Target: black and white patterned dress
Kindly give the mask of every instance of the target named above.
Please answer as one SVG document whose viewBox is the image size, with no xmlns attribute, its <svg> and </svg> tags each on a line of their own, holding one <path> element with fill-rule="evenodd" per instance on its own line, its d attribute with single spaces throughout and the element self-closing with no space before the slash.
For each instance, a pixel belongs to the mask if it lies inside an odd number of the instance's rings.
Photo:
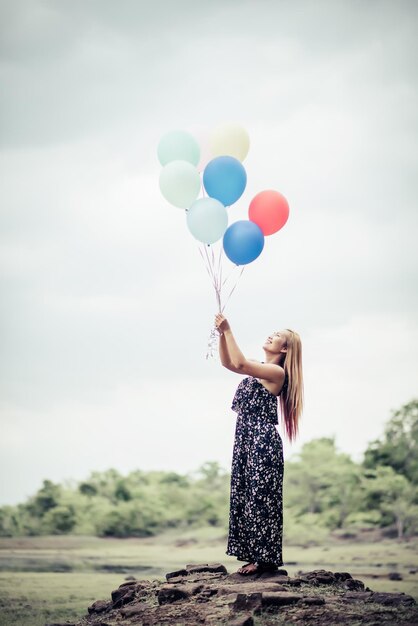
<svg viewBox="0 0 418 626">
<path fill-rule="evenodd" d="M 230 496 L 229 530 L 226 554 L 237 557 L 240 561 L 272 563 L 278 566 L 283 565 L 282 554 L 283 514 L 283 486 L 284 464 L 282 439 L 276 427 L 278 423 L 278 399 L 256 378 L 249 376 L 241 381 L 236 391 L 231 408 L 237 412 L 237 416 L 231 473 Z"/>
</svg>

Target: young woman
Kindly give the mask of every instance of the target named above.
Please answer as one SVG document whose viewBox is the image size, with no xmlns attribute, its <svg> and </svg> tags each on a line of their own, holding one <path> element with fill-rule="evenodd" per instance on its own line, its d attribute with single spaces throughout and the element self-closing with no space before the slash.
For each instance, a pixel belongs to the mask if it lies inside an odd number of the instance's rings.
<svg viewBox="0 0 418 626">
<path fill-rule="evenodd" d="M 263 346 L 265 362 L 246 359 L 237 344 L 227 320 L 222 314 L 216 314 L 215 324 L 220 334 L 219 347 L 220 358 L 223 366 L 232 371 L 247 376 L 239 384 L 232 403 L 232 409 L 237 412 L 237 417 L 231 473 L 229 526 L 228 542 L 226 554 L 237 557 L 238 561 L 250 561 L 247 565 L 239 568 L 237 573 L 244 575 L 277 570 L 282 564 L 283 506 L 283 486 L 284 464 L 282 439 L 275 426 L 278 422 L 278 395 L 280 399 L 281 416 L 289 442 L 293 441 L 298 433 L 298 425 L 303 406 L 302 348 L 299 334 L 289 329 L 272 333 L 266 340 Z"/>
</svg>

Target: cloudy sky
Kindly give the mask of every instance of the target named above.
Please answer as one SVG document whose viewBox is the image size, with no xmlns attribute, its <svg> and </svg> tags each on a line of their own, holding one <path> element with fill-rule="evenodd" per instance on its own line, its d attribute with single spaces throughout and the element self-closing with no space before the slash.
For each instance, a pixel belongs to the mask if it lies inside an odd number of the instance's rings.
<svg viewBox="0 0 418 626">
<path fill-rule="evenodd" d="M 207 340 L 216 310 L 215 296 L 195 241 L 186 227 L 184 211 L 167 204 L 159 190 L 158 142 L 167 131 L 180 128 L 201 135 L 226 122 L 241 124 L 250 134 L 251 148 L 244 163 L 249 181 L 241 199 L 228 209 L 230 222 L 246 218 L 250 199 L 262 189 L 276 189 L 288 197 L 290 220 L 278 234 L 268 237 L 262 255 L 247 267 L 225 311 L 240 346 L 248 357 L 263 359 L 262 345 L 269 332 L 288 327 L 297 330 L 303 339 L 306 406 L 297 443 L 289 445 L 280 426 L 286 459 L 297 454 L 304 442 L 320 436 L 335 436 L 338 448 L 359 461 L 369 441 L 380 436 L 392 412 L 418 393 L 417 248 L 418 5 L 412 0 L 222 1 L 162 0 L 2 0 L 1 5 L 1 279 L 2 299 L 0 504 L 22 502 L 39 488 L 43 480 L 82 480 L 93 470 L 170 469 L 186 473 L 213 459 L 230 470 L 235 422 L 230 402 L 241 377 L 222 368 L 218 360 L 205 360 Z M 233 266 L 225 259 L 225 272 Z"/>
</svg>

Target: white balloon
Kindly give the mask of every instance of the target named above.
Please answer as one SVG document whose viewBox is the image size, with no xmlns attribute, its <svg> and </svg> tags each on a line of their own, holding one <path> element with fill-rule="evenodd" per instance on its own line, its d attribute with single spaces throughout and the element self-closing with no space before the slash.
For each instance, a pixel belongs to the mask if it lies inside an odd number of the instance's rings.
<svg viewBox="0 0 418 626">
<path fill-rule="evenodd" d="M 223 235 L 228 225 L 228 216 L 227 211 L 223 204 L 214 198 L 207 197 L 198 199 L 191 205 L 187 212 L 187 224 L 190 231 L 195 238 L 204 243 L 211 244 L 219 240 Z"/>
<path fill-rule="evenodd" d="M 186 161 L 177 160 L 169 163 L 162 169 L 159 181 L 161 191 L 166 200 L 175 206 L 184 209 L 190 206 L 198 196 L 201 189 L 201 182 L 199 173 L 196 167 Z"/>
<path fill-rule="evenodd" d="M 241 126 L 234 124 L 229 124 L 227 125 L 219 126 L 212 132 L 210 141 L 211 151 L 213 156 L 233 156 L 242 162 L 246 157 L 248 153 L 250 144 L 249 136 L 246 130 Z"/>
</svg>

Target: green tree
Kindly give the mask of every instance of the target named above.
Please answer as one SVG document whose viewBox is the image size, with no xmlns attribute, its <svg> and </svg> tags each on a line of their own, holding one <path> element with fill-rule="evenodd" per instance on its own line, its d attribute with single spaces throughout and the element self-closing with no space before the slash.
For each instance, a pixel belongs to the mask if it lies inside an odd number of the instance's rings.
<svg viewBox="0 0 418 626">
<path fill-rule="evenodd" d="M 90 483 L 91 482 L 83 482 L 79 485 L 78 489 L 81 494 L 90 497 L 97 495 L 98 491 L 95 485 Z"/>
<path fill-rule="evenodd" d="M 416 489 L 403 474 L 398 474 L 389 466 L 381 466 L 374 470 L 369 470 L 363 479 L 362 485 L 366 506 L 370 509 L 380 509 L 382 517 L 382 525 L 386 526 L 391 524 L 395 524 L 398 538 L 402 539 L 405 534 L 412 534 L 416 531 L 416 526 L 418 522 L 417 513 L 418 508 L 414 503 L 416 496 Z"/>
<path fill-rule="evenodd" d="M 201 465 L 195 473 L 198 479 L 197 482 L 198 485 L 203 485 L 209 489 L 213 489 L 215 490 L 224 486 L 227 478 L 228 481 L 229 476 L 217 461 L 210 461 Z"/>
<path fill-rule="evenodd" d="M 363 466 L 367 469 L 372 469 L 382 465 L 392 467 L 396 473 L 404 475 L 412 484 L 418 484 L 418 399 L 413 399 L 412 401 L 404 405 L 398 410 L 393 412 L 391 419 L 386 426 L 383 437 L 370 443 L 364 455 Z"/>
<path fill-rule="evenodd" d="M 120 479 L 116 484 L 114 493 L 114 497 L 118 500 L 124 501 L 128 501 L 132 499 L 132 495 L 129 489 L 124 480 Z"/>
<path fill-rule="evenodd" d="M 61 494 L 61 489 L 60 485 L 56 484 L 49 480 L 44 480 L 42 488 L 41 488 L 27 505 L 28 510 L 33 516 L 41 518 L 51 509 L 59 505 Z"/>
<path fill-rule="evenodd" d="M 348 455 L 337 451 L 334 438 L 319 438 L 305 443 L 296 461 L 288 461 L 286 465 L 284 490 L 287 506 L 294 507 L 300 514 L 311 513 L 309 514 L 321 513 L 323 522 L 332 527 L 338 527 L 343 525 L 345 519 L 352 509 L 357 498 L 356 491 L 359 480 L 358 471 L 355 464 Z"/>
<path fill-rule="evenodd" d="M 19 526 L 19 522 L 18 518 L 16 514 L 16 508 L 10 505 L 6 505 L 0 508 L 0 536 L 5 537 L 10 537 L 14 536 L 18 534 Z"/>
<path fill-rule="evenodd" d="M 62 534 L 69 533 L 74 529 L 76 522 L 76 512 L 73 506 L 69 506 L 59 505 L 49 510 L 44 516 L 43 521 L 44 526 L 47 531 L 52 534 Z"/>
<path fill-rule="evenodd" d="M 180 474 L 172 471 L 167 473 L 162 478 L 160 482 L 164 485 L 165 484 L 172 486 L 178 486 L 184 488 L 189 487 L 190 483 L 187 477 Z"/>
</svg>

